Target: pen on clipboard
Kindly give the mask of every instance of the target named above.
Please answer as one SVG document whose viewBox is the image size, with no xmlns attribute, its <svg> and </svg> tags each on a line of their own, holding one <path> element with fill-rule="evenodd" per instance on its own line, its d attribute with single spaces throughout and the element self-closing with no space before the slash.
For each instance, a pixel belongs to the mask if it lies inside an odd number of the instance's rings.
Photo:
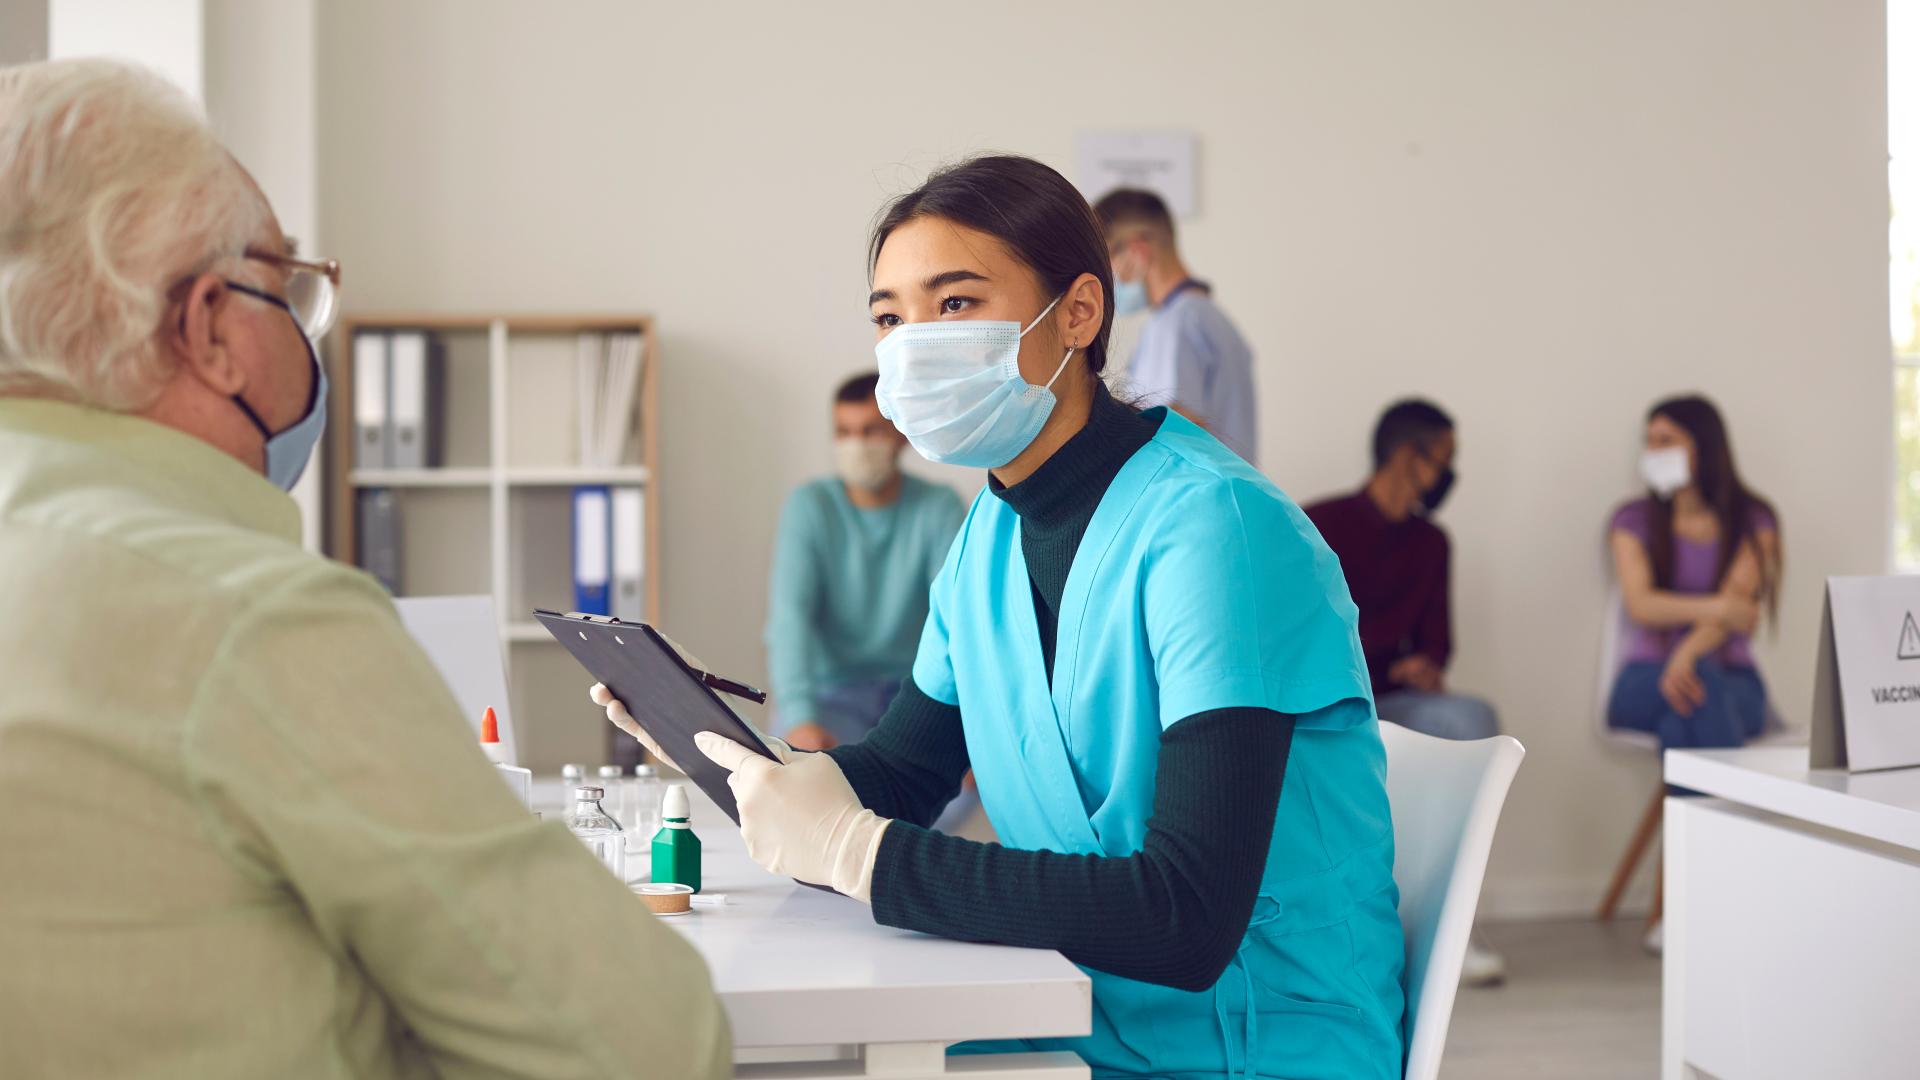
<svg viewBox="0 0 1920 1080">
<path fill-rule="evenodd" d="M 700 672 L 704 685 L 721 692 L 746 699 L 758 704 L 765 704 L 768 696 L 765 691 L 707 672 Z"/>
</svg>

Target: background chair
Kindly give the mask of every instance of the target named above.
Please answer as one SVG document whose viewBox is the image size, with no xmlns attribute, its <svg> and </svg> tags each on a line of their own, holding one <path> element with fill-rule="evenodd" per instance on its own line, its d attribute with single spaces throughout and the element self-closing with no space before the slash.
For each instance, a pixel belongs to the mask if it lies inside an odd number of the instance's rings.
<svg viewBox="0 0 1920 1080">
<path fill-rule="evenodd" d="M 1380 725 L 1388 766 L 1387 786 L 1395 834 L 1394 877 L 1400 893 L 1399 910 L 1406 941 L 1406 1077 L 1410 1080 L 1432 1080 L 1437 1076 L 1485 870 L 1502 805 L 1525 748 L 1509 735 L 1474 741 L 1442 740 L 1385 722 Z"/>
<path fill-rule="evenodd" d="M 1624 643 L 1630 628 L 1619 585 L 1609 581 L 1597 670 L 1598 681 L 1591 718 L 1597 735 L 1605 742 L 1629 750 L 1641 750 L 1658 756 L 1659 738 L 1654 733 L 1611 727 L 1608 722 L 1608 710 L 1612 689 L 1623 663 Z M 1619 903 L 1660 827 L 1665 784 L 1658 783 L 1617 864 L 1595 916 L 1605 922 L 1613 918 Z M 1656 881 L 1653 905 L 1649 913 L 1648 926 L 1658 921 L 1660 888 Z"/>
<path fill-rule="evenodd" d="M 1596 733 L 1604 742 L 1630 750 L 1643 750 L 1658 757 L 1660 746 L 1657 734 L 1609 726 L 1608 709 L 1614 683 L 1625 663 L 1625 643 L 1632 628 L 1618 583 L 1610 583 L 1600 641 L 1597 685 L 1591 717 Z M 1666 784 L 1657 779 L 1649 800 L 1615 868 L 1595 916 L 1603 922 L 1612 919 L 1625 892 L 1661 828 Z M 1788 729 L 1769 697 L 1762 730 L 1748 745 L 1774 745 L 1804 742 L 1804 732 Z M 1646 925 L 1650 929 L 1659 922 L 1662 912 L 1662 891 L 1656 862 L 1656 879 Z"/>
</svg>

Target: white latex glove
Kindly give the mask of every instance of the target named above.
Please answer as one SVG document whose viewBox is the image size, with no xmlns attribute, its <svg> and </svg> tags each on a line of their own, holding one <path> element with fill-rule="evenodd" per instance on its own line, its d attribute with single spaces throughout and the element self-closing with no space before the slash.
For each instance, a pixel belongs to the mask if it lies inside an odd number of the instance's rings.
<svg viewBox="0 0 1920 1080">
<path fill-rule="evenodd" d="M 604 684 L 596 683 L 590 689 L 589 695 L 594 704 L 604 707 L 609 722 L 641 743 L 654 758 L 675 771 L 685 773 L 672 759 L 662 752 L 658 745 L 632 717 L 626 708 Z M 777 737 L 761 732 L 743 719 L 743 723 L 758 736 L 764 745 L 783 763 L 795 755 L 790 746 Z"/>
<path fill-rule="evenodd" d="M 892 821 L 864 808 L 837 764 L 825 753 L 791 754 L 783 764 L 776 764 L 725 738 L 703 731 L 694 740 L 703 754 L 732 773 L 728 781 L 738 805 L 741 831 L 750 858 L 772 873 L 826 886 L 869 904 L 872 876 L 884 830 Z"/>
</svg>

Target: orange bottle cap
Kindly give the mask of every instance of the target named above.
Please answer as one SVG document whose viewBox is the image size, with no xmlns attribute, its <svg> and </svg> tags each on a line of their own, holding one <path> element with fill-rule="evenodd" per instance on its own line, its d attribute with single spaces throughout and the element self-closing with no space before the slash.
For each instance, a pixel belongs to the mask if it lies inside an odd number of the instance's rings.
<svg viewBox="0 0 1920 1080">
<path fill-rule="evenodd" d="M 484 743 L 500 743 L 497 718 L 493 708 L 488 706 L 483 714 L 480 741 Z"/>
</svg>

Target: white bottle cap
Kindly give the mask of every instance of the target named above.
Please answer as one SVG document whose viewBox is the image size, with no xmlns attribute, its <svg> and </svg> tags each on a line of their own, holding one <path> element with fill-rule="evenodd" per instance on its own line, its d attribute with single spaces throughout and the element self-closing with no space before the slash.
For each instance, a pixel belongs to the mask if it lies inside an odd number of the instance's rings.
<svg viewBox="0 0 1920 1080">
<path fill-rule="evenodd" d="M 662 818 L 670 818 L 690 819 L 690 803 L 683 784 L 675 784 L 668 787 L 663 800 Z"/>
</svg>

